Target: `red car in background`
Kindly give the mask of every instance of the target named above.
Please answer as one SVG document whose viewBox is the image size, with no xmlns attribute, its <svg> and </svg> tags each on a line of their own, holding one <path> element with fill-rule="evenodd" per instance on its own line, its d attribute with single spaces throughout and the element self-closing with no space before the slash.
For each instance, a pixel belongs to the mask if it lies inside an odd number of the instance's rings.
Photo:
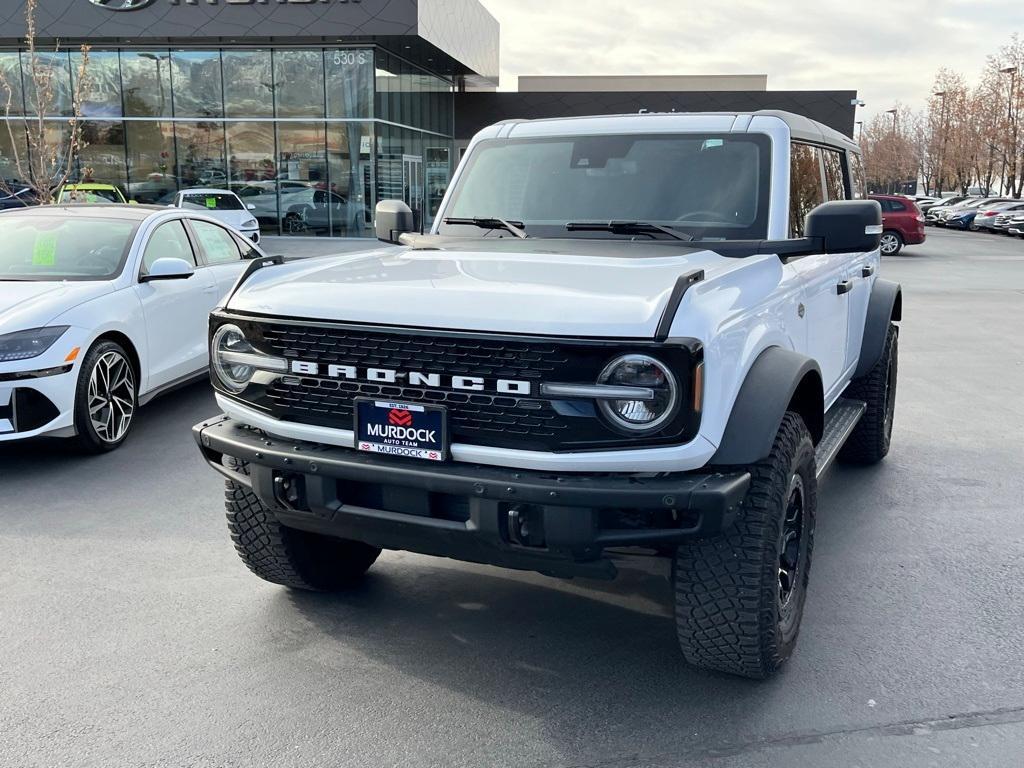
<svg viewBox="0 0 1024 768">
<path fill-rule="evenodd" d="M 914 245 L 924 243 L 926 238 L 924 217 L 913 201 L 905 197 L 892 195 L 870 195 L 871 199 L 878 201 L 882 208 L 883 226 L 884 231 L 882 237 L 880 247 L 883 256 L 897 255 L 905 245 Z"/>
</svg>

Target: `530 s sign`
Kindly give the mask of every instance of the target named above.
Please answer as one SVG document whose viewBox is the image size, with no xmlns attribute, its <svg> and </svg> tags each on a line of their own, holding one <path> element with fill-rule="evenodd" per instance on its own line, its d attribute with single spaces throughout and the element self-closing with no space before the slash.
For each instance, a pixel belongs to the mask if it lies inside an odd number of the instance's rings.
<svg viewBox="0 0 1024 768">
<path fill-rule="evenodd" d="M 282 4 L 303 5 L 336 3 L 341 4 L 358 4 L 362 0 L 164 0 L 172 5 L 263 5 Z M 153 5 L 158 0 L 88 0 L 95 5 L 113 11 L 128 11 L 139 10 Z"/>
</svg>

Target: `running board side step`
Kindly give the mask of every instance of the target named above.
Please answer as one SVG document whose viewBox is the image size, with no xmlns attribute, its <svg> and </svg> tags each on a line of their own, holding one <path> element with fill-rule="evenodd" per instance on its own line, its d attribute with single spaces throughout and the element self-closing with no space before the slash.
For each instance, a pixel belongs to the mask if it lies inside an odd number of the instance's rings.
<svg viewBox="0 0 1024 768">
<path fill-rule="evenodd" d="M 840 450 L 865 413 L 867 406 L 866 402 L 845 398 L 840 398 L 825 415 L 823 434 L 816 449 L 817 479 L 821 478 L 834 462 Z"/>
</svg>

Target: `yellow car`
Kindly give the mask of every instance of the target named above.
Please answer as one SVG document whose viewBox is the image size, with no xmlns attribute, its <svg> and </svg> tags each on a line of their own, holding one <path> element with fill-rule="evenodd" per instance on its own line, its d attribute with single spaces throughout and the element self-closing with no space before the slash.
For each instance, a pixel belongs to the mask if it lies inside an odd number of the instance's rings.
<svg viewBox="0 0 1024 768">
<path fill-rule="evenodd" d="M 78 184 L 66 184 L 62 186 L 58 198 L 58 203 L 62 204 L 71 203 L 96 203 L 107 204 L 111 203 L 128 204 L 135 204 L 135 201 L 128 201 L 118 187 L 109 184 L 91 183 L 80 183 Z"/>
</svg>

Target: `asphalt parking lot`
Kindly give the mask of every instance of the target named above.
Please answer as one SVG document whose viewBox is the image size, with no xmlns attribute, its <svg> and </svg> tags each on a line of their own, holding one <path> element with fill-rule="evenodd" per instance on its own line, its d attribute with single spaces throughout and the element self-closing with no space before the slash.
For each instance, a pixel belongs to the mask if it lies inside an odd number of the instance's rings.
<svg viewBox="0 0 1024 768">
<path fill-rule="evenodd" d="M 690 670 L 677 655 L 666 584 L 655 573 L 631 572 L 615 583 L 567 582 L 401 553 L 385 553 L 358 591 L 335 597 L 292 594 L 251 577 L 233 553 L 221 512 L 222 482 L 201 463 L 188 429 L 216 411 L 207 384 L 166 396 L 143 411 L 136 432 L 120 452 L 97 458 L 81 458 L 57 441 L 0 448 L 0 766 L 654 766 L 1019 766 L 1024 752 L 1024 345 L 1024 240 L 929 230 L 929 242 L 884 262 L 883 276 L 903 282 L 905 296 L 897 418 L 892 454 L 880 467 L 832 469 L 821 494 L 814 566 L 802 634 L 796 655 L 778 679 L 761 684 Z"/>
</svg>

